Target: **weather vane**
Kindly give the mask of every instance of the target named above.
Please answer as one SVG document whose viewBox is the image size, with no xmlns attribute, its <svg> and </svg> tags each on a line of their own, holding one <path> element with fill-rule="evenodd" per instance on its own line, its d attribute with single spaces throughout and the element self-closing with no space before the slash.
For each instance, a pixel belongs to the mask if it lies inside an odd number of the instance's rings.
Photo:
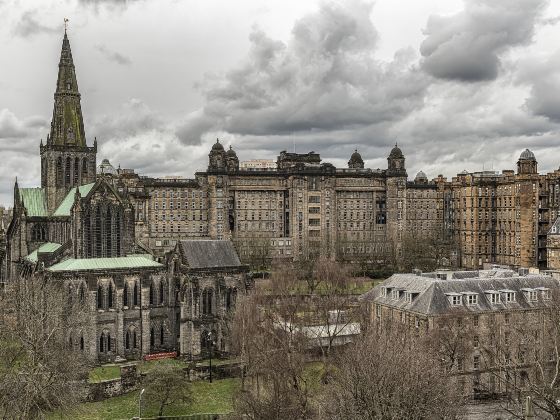
<svg viewBox="0 0 560 420">
<path fill-rule="evenodd" d="M 68 23 L 69 19 L 68 18 L 64 18 L 64 26 L 65 32 L 67 31 Z"/>
</svg>

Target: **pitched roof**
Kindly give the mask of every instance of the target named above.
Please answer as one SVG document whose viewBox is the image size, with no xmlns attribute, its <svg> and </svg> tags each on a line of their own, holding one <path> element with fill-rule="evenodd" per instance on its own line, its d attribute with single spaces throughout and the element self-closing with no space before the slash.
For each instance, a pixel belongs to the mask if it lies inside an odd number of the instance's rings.
<svg viewBox="0 0 560 420">
<path fill-rule="evenodd" d="M 44 217 L 48 216 L 47 205 L 46 207 L 45 191 L 41 188 L 20 188 L 19 190 L 20 196 L 27 211 L 27 215 L 31 217 Z"/>
<path fill-rule="evenodd" d="M 476 278 L 450 279 L 444 280 L 412 274 L 396 274 L 363 295 L 361 299 L 425 315 L 434 315 L 455 312 L 477 312 L 510 309 L 527 309 L 543 306 L 542 298 L 536 301 L 527 301 L 524 292 L 528 289 L 538 290 L 559 288 L 558 282 L 550 276 L 541 275 L 511 276 L 506 276 L 501 272 L 496 272 L 494 276 L 487 272 L 481 272 Z M 448 295 L 465 295 L 474 294 L 478 295 L 477 303 L 472 305 L 453 305 L 449 302 Z M 512 302 L 491 303 L 489 296 L 490 291 L 504 292 L 516 292 L 516 299 Z M 408 301 L 402 295 L 397 299 L 393 298 L 392 289 L 416 294 L 412 301 Z M 384 287 L 390 290 L 386 295 L 382 294 Z"/>
<path fill-rule="evenodd" d="M 74 199 L 76 191 L 76 187 L 73 187 L 68 193 L 59 206 L 53 214 L 55 216 L 70 216 L 70 211 L 74 202 Z M 96 183 L 91 183 L 84 185 L 78 187 L 81 196 L 83 197 L 87 195 L 91 190 Z"/>
<path fill-rule="evenodd" d="M 78 259 L 68 259 L 63 261 L 48 268 L 47 270 L 53 272 L 99 270 L 122 269 L 149 268 L 162 268 L 163 265 L 155 261 L 148 255 L 133 255 L 124 257 L 102 258 Z"/>
<path fill-rule="evenodd" d="M 49 242 L 42 244 L 39 248 L 34 251 L 26 256 L 25 259 L 33 263 L 37 263 L 38 259 L 38 253 L 50 253 L 54 252 L 59 249 L 62 245 L 57 243 L 54 243 Z"/>
<path fill-rule="evenodd" d="M 236 267 L 241 266 L 241 263 L 231 241 L 223 240 L 186 240 L 180 242 L 180 249 L 183 257 L 190 268 L 208 268 L 231 267 Z"/>
</svg>

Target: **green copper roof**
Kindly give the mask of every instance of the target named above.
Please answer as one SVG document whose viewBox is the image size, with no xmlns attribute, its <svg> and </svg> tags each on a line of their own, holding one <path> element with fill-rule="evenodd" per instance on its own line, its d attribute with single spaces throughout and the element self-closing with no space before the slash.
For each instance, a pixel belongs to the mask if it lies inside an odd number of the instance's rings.
<svg viewBox="0 0 560 420">
<path fill-rule="evenodd" d="M 70 211 L 74 202 L 74 198 L 76 191 L 76 186 L 69 191 L 69 192 L 62 202 L 56 210 L 53 215 L 56 216 L 70 216 Z M 79 192 L 82 197 L 86 196 L 91 190 L 95 183 L 91 183 L 89 184 L 83 185 L 79 187 Z"/>
<path fill-rule="evenodd" d="M 60 248 L 62 244 L 47 242 L 39 247 L 39 248 L 28 255 L 24 258 L 33 263 L 37 263 L 38 259 L 38 253 L 50 253 L 54 252 Z"/>
<path fill-rule="evenodd" d="M 48 271 L 55 272 L 75 271 L 96 270 L 126 269 L 147 268 L 160 268 L 164 266 L 150 259 L 151 257 L 142 255 L 142 256 L 135 255 L 137 256 L 132 256 L 108 258 L 74 259 L 70 259 L 63 261 L 48 268 Z"/>
<path fill-rule="evenodd" d="M 33 217 L 44 217 L 48 216 L 47 210 L 44 190 L 41 188 L 20 188 L 19 191 L 21 197 L 23 201 L 24 206 L 27 210 L 28 216 Z"/>
</svg>

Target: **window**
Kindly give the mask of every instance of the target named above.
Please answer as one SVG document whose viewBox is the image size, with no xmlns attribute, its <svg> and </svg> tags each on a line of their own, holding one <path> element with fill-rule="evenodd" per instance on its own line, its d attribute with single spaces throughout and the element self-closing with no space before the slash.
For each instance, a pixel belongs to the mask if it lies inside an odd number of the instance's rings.
<svg viewBox="0 0 560 420">
<path fill-rule="evenodd" d="M 476 370 L 480 369 L 480 356 L 476 355 L 473 358 L 473 369 Z"/>
<path fill-rule="evenodd" d="M 501 298 L 499 293 L 493 292 L 494 293 L 490 293 L 490 301 L 492 304 L 496 304 L 501 303 Z"/>
<path fill-rule="evenodd" d="M 473 346 L 474 348 L 478 348 L 479 346 L 479 338 L 478 336 L 474 336 L 473 339 Z"/>
<path fill-rule="evenodd" d="M 461 305 L 462 303 L 462 296 L 458 294 L 454 294 L 452 295 L 448 295 L 448 298 L 451 305 L 456 306 Z"/>
<path fill-rule="evenodd" d="M 504 315 L 504 322 L 506 325 L 510 324 L 510 315 L 511 314 L 507 313 L 505 314 Z"/>
<path fill-rule="evenodd" d="M 468 294 L 467 297 L 467 304 L 470 305 L 476 305 L 478 302 L 478 295 L 472 294 Z"/>
<path fill-rule="evenodd" d="M 380 305 L 376 305 L 376 317 L 379 318 L 381 317 L 381 307 Z"/>
<path fill-rule="evenodd" d="M 473 324 L 476 328 L 477 327 L 479 326 L 479 316 L 477 315 L 476 314 L 473 318 Z"/>
<path fill-rule="evenodd" d="M 392 299 L 399 299 L 400 295 L 400 291 L 398 290 L 393 290 L 392 293 Z"/>
</svg>

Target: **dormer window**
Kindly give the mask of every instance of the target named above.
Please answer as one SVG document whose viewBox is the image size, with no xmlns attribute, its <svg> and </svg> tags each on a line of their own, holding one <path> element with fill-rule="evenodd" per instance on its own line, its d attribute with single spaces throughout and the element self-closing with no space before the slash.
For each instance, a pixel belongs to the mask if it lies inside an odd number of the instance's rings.
<svg viewBox="0 0 560 420">
<path fill-rule="evenodd" d="M 520 289 L 523 291 L 525 298 L 528 302 L 534 302 L 538 301 L 538 293 L 536 289 L 524 288 L 525 289 Z"/>
<path fill-rule="evenodd" d="M 551 300 L 552 297 L 550 289 L 545 287 L 538 287 L 534 290 L 542 292 L 541 293 L 542 299 L 545 300 Z"/>
<path fill-rule="evenodd" d="M 499 292 L 495 290 L 486 290 L 485 292 L 488 296 L 488 300 L 489 300 L 491 304 L 500 304 L 501 302 L 501 296 Z"/>
<path fill-rule="evenodd" d="M 507 303 L 515 302 L 516 300 L 516 298 L 515 291 L 511 290 L 500 290 L 501 293 L 503 297 L 504 302 Z"/>
<path fill-rule="evenodd" d="M 468 292 L 470 293 L 466 293 L 466 301 L 467 305 L 477 305 L 478 303 L 478 295 L 474 293 L 472 293 Z"/>
<path fill-rule="evenodd" d="M 397 289 L 396 289 L 392 291 L 392 299 L 394 299 L 398 300 L 400 297 L 400 291 Z"/>
<path fill-rule="evenodd" d="M 388 297 L 388 293 L 390 290 L 390 288 L 383 286 L 381 288 L 381 296 L 385 298 Z"/>
<path fill-rule="evenodd" d="M 414 299 L 417 295 L 419 293 L 415 292 L 407 291 L 405 293 L 405 299 L 407 303 L 412 303 Z"/>
<path fill-rule="evenodd" d="M 452 306 L 457 306 L 462 305 L 462 295 L 458 293 L 449 293 L 445 295 L 447 295 L 449 302 Z"/>
</svg>

